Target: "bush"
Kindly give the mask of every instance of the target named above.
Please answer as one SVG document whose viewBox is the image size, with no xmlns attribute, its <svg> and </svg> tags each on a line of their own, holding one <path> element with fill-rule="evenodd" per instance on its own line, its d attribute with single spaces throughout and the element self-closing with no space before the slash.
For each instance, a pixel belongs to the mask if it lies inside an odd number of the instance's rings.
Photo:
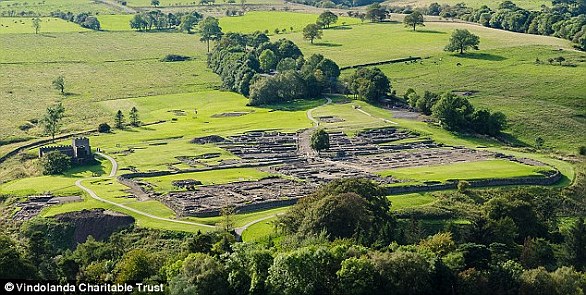
<svg viewBox="0 0 586 295">
<path fill-rule="evenodd" d="M 47 175 L 61 174 L 67 170 L 71 167 L 71 159 L 66 155 L 58 151 L 53 151 L 44 155 L 41 161 L 41 165 L 43 169 L 43 173 Z"/>
<path fill-rule="evenodd" d="M 98 132 L 103 133 L 109 133 L 111 130 L 111 126 L 109 124 L 105 123 L 100 123 L 102 124 L 99 124 L 98 128 Z"/>
<path fill-rule="evenodd" d="M 167 55 L 160 60 L 163 62 L 174 62 L 190 60 L 190 58 L 189 56 L 185 56 L 174 54 L 169 54 Z"/>
<path fill-rule="evenodd" d="M 586 155 L 586 146 L 580 146 L 578 149 L 579 154 L 582 155 Z"/>
</svg>

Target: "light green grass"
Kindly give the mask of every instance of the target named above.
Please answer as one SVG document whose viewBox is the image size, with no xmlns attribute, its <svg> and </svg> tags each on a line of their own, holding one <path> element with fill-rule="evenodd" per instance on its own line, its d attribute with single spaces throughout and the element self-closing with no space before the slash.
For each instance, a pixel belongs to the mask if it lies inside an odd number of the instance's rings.
<svg viewBox="0 0 586 295">
<path fill-rule="evenodd" d="M 486 5 L 493 9 L 498 9 L 499 4 L 504 1 L 498 0 L 443 0 L 439 1 L 435 0 L 390 0 L 383 3 L 393 6 L 410 6 L 414 7 L 425 8 L 429 6 L 430 4 L 435 2 L 441 5 L 445 4 L 454 5 L 460 3 L 465 3 L 468 7 L 475 8 L 479 8 L 484 5 Z M 541 5 L 551 6 L 551 1 L 543 0 L 519 0 L 515 1 L 512 1 L 520 7 L 527 9 L 534 10 L 540 10 Z"/>
<path fill-rule="evenodd" d="M 38 1 L 22 0 L 7 0 L 0 2 L 0 12 L 7 12 L 14 11 L 17 13 L 21 11 L 32 11 L 36 13 L 40 13 L 42 15 L 49 15 L 51 12 L 59 10 L 66 12 L 70 11 L 76 14 L 81 12 L 102 13 L 114 13 L 118 10 L 107 5 L 91 0 L 42 0 Z"/>
<path fill-rule="evenodd" d="M 131 31 L 129 22 L 133 17 L 133 15 L 98 15 L 98 19 L 101 25 L 101 29 L 107 31 Z"/>
<path fill-rule="evenodd" d="M 586 129 L 586 84 L 581 80 L 586 74 L 586 54 L 567 51 L 560 52 L 551 47 L 535 46 L 525 46 L 505 49 L 483 50 L 479 52 L 472 52 L 463 56 L 447 54 L 440 54 L 421 63 L 384 65 L 380 67 L 393 81 L 394 87 L 400 96 L 408 88 L 413 88 L 420 94 L 426 90 L 440 92 L 453 90 L 468 91 L 478 91 L 470 100 L 478 108 L 484 108 L 505 113 L 511 126 L 507 131 L 528 145 L 533 145 L 537 136 L 545 138 L 545 146 L 576 154 L 578 147 L 586 142 L 586 133 L 576 131 Z M 577 67 L 566 67 L 548 64 L 546 59 L 562 55 Z M 535 64 L 536 57 L 545 64 Z"/>
<path fill-rule="evenodd" d="M 526 176 L 540 176 L 539 171 L 548 168 L 540 168 L 519 163 L 503 160 L 484 160 L 486 161 L 467 162 L 419 167 L 405 168 L 401 168 L 384 171 L 377 173 L 383 176 L 391 176 L 400 179 L 420 181 L 446 181 L 452 179 L 472 180 L 477 179 L 502 178 L 512 178 Z"/>
<path fill-rule="evenodd" d="M 177 191 L 181 189 L 173 186 L 171 182 L 178 180 L 193 179 L 201 181 L 203 185 L 208 185 L 223 184 L 242 181 L 255 181 L 269 176 L 271 174 L 251 168 L 238 168 L 234 169 L 225 169 L 202 172 L 186 173 L 166 176 L 143 178 L 141 180 L 146 181 L 155 186 L 155 191 L 162 192 Z"/>
<path fill-rule="evenodd" d="M 368 23 L 352 26 L 348 29 L 340 30 L 324 30 L 323 39 L 315 41 L 313 46 L 309 41 L 304 40 L 301 33 L 288 34 L 287 38 L 292 40 L 299 45 L 306 56 L 315 53 L 319 53 L 337 62 L 341 66 L 345 66 L 415 56 L 423 57 L 436 55 L 442 53 L 445 46 L 448 42 L 451 32 L 456 29 L 466 29 L 480 36 L 480 46 L 481 50 L 531 45 L 548 45 L 566 48 L 572 48 L 569 41 L 551 37 L 510 32 L 501 30 L 497 30 L 480 26 L 460 23 L 452 23 L 428 22 L 425 27 L 419 28 L 414 32 L 400 23 Z"/>
<path fill-rule="evenodd" d="M 389 196 L 387 197 L 391 202 L 392 206 L 391 209 L 395 210 L 413 207 L 420 206 L 432 203 L 436 200 L 430 193 L 411 193 L 409 194 L 405 194 Z"/>
<path fill-rule="evenodd" d="M 48 33 L 69 32 L 79 32 L 90 31 L 87 29 L 83 28 L 77 24 L 56 18 L 41 18 L 39 34 L 36 35 L 37 38 L 48 38 L 42 34 Z M 22 33 L 31 34 L 35 34 L 35 30 L 32 25 L 32 17 L 21 17 L 17 18 L 11 17 L 0 17 L 0 34 L 18 34 Z"/>
<path fill-rule="evenodd" d="M 278 219 L 275 217 L 254 224 L 245 230 L 242 234 L 242 240 L 245 242 L 258 242 L 263 241 L 267 239 L 271 236 L 275 234 L 275 227 L 274 222 Z"/>
<path fill-rule="evenodd" d="M 38 36 L 31 34 L 10 34 L 0 35 L 0 61 L 2 69 L 0 73 L 0 104 L 9 106 L 0 118 L 0 137 L 41 136 L 42 128 L 34 128 L 25 133 L 17 128 L 32 118 L 39 119 L 47 107 L 62 98 L 58 91 L 52 88 L 51 83 L 58 75 L 64 75 L 66 84 L 65 92 L 72 93 L 62 100 L 66 109 L 63 130 L 83 130 L 97 126 L 101 122 L 112 122 L 112 114 L 105 110 L 96 101 L 184 92 L 193 92 L 212 89 L 220 83 L 218 77 L 206 68 L 205 44 L 198 41 L 196 36 L 186 34 L 119 32 L 89 32 L 85 33 L 67 33 L 53 34 L 51 38 Z M 158 60 L 170 53 L 191 56 L 193 61 L 166 63 Z M 144 49 L 145 44 L 149 45 L 148 50 Z M 32 96 L 35 103 L 29 103 Z"/>
<path fill-rule="evenodd" d="M 72 195 L 81 195 L 81 190 L 75 186 L 75 181 L 81 178 L 91 177 L 94 175 L 99 176 L 109 173 L 111 166 L 110 161 L 100 161 L 102 162 L 98 165 L 74 168 L 68 171 L 63 175 L 48 175 L 16 180 L 0 185 L 0 195 L 8 195 L 23 196 L 44 194 L 47 193 L 57 195 L 63 195 L 67 196 Z"/>
<path fill-rule="evenodd" d="M 275 29 L 281 30 L 285 29 L 287 33 L 291 32 L 292 27 L 294 32 L 302 32 L 303 28 L 309 24 L 317 22 L 318 14 L 298 13 L 293 12 L 261 11 L 247 12 L 244 16 L 236 17 L 224 17 L 220 19 L 220 25 L 224 32 L 234 32 L 251 33 L 257 31 L 263 31 L 268 30 L 268 33 L 274 35 L 275 38 L 289 38 L 288 34 L 274 34 Z M 343 23 L 350 25 L 360 23 L 360 19 L 347 17 L 339 17 L 337 23 L 330 29 L 323 32 L 329 32 L 334 30 Z"/>
</svg>

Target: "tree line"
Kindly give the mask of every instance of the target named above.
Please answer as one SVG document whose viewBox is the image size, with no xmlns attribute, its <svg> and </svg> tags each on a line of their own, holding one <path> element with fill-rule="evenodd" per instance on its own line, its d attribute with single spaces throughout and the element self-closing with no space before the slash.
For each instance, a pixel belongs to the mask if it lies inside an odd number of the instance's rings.
<svg viewBox="0 0 586 295">
<path fill-rule="evenodd" d="M 507 30 L 517 32 L 553 36 L 570 40 L 575 43 L 584 50 L 586 50 L 586 0 L 555 0 L 552 7 L 542 6 L 540 11 L 532 11 L 521 8 L 511 1 L 504 1 L 494 10 L 485 5 L 477 9 L 469 8 L 463 3 L 457 4 L 452 6 L 448 5 L 440 5 L 437 3 L 432 3 L 424 12 L 429 15 L 435 15 L 446 18 L 456 18 L 471 22 L 475 22 L 487 27 Z"/>
<path fill-rule="evenodd" d="M 164 13 L 159 10 L 153 10 L 149 11 L 145 11 L 135 14 L 129 22 L 130 28 L 140 31 L 149 31 L 154 30 L 159 31 L 177 29 L 185 32 L 190 33 L 203 17 L 200 13 L 194 11 L 186 13 L 182 12 L 174 13 Z"/>
<path fill-rule="evenodd" d="M 405 101 L 412 107 L 423 114 L 431 115 L 438 120 L 441 126 L 448 130 L 455 131 L 472 131 L 481 134 L 496 136 L 507 126 L 506 116 L 501 112 L 492 112 L 484 109 L 476 110 L 468 100 L 467 98 L 456 95 L 450 92 L 439 94 L 425 91 L 423 95 L 419 95 L 412 89 L 408 89 L 404 96 Z"/>
<path fill-rule="evenodd" d="M 418 218 L 405 218 L 405 210 L 390 210 L 392 204 L 385 196 L 384 188 L 365 179 L 336 180 L 319 188 L 317 192 L 303 199 L 284 215 L 278 218 L 275 225 L 281 237 L 278 241 L 270 238 L 254 243 L 237 243 L 231 232 L 229 215 L 225 215 L 222 229 L 214 232 L 188 233 L 132 228 L 114 234 L 102 242 L 90 237 L 78 246 L 72 242 L 73 225 L 53 219 L 36 218 L 25 223 L 11 235 L 5 232 L 0 235 L 0 279 L 20 278 L 65 281 L 112 283 L 147 282 L 164 285 L 168 294 L 390 294 L 582 294 L 586 288 L 586 224 L 581 216 L 584 212 L 584 174 L 575 186 L 569 189 L 507 189 L 448 192 L 437 195 L 437 207 L 452 212 L 456 218 L 465 218 L 469 223 L 457 225 L 444 220 L 445 226 L 436 228 L 425 225 L 426 213 L 420 213 Z M 569 225 L 560 230 L 560 217 L 570 218 Z M 431 217 L 430 225 L 440 221 Z"/>
<path fill-rule="evenodd" d="M 83 12 L 78 14 L 77 15 L 71 12 L 63 12 L 59 10 L 58 11 L 54 11 L 49 14 L 53 17 L 57 17 L 70 22 L 73 22 L 85 28 L 93 30 L 101 30 L 101 25 L 99 21 L 96 16 L 94 16 L 87 12 Z"/>
</svg>

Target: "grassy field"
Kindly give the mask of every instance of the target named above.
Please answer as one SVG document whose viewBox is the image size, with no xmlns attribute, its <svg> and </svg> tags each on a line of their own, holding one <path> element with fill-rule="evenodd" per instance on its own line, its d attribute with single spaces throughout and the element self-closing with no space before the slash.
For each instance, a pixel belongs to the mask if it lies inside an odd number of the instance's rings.
<svg viewBox="0 0 586 295">
<path fill-rule="evenodd" d="M 32 25 L 32 17 L 22 18 L 0 17 L 0 34 L 19 34 L 23 33 L 34 34 L 35 30 Z M 39 34 L 66 32 L 83 32 L 90 31 L 74 23 L 57 18 L 41 18 Z"/>
<path fill-rule="evenodd" d="M 42 0 L 37 1 L 23 0 L 6 0 L 4 1 L 0 1 L 0 13 L 14 11 L 17 13 L 21 11 L 33 11 L 43 15 L 47 15 L 51 12 L 59 10 L 67 12 L 68 11 L 75 13 L 87 12 L 100 13 L 116 13 L 118 10 L 96 1 L 88 0 Z"/>
<path fill-rule="evenodd" d="M 505 160 L 484 160 L 486 161 L 467 162 L 421 167 L 401 168 L 378 172 L 383 176 L 392 176 L 398 179 L 420 181 L 446 181 L 452 179 L 472 180 L 477 179 L 502 178 L 510 178 L 526 176 L 536 176 L 543 175 L 538 172 L 543 169 Z"/>
<path fill-rule="evenodd" d="M 242 240 L 245 242 L 256 242 L 263 241 L 269 238 L 270 236 L 275 235 L 275 227 L 274 223 L 277 219 L 277 217 L 273 217 L 257 223 L 252 225 L 246 230 L 242 234 Z"/>
<path fill-rule="evenodd" d="M 387 197 L 391 202 L 392 206 L 390 207 L 395 210 L 413 207 L 425 205 L 429 204 L 435 201 L 435 197 L 434 197 L 429 193 L 411 193 L 409 194 L 405 194 L 389 196 Z"/>
<path fill-rule="evenodd" d="M 274 29 L 285 30 L 287 33 L 292 32 L 301 32 L 306 25 L 316 22 L 318 15 L 314 14 L 287 12 L 277 12 L 255 11 L 246 13 L 244 16 L 236 17 L 224 17 L 220 19 L 220 25 L 224 32 L 234 32 L 251 33 L 257 31 L 264 31 L 266 30 L 276 38 L 290 38 L 285 34 L 274 35 Z M 344 17 L 339 17 L 337 23 L 329 30 L 344 30 L 340 26 L 344 23 L 348 25 L 357 24 L 361 22 L 358 18 Z"/>
<path fill-rule="evenodd" d="M 164 7 L 185 6 L 193 6 L 193 10 L 197 10 L 203 7 L 208 7 L 208 5 L 205 6 L 199 5 L 199 0 L 196 1 L 192 0 L 191 1 L 185 0 L 160 0 L 160 7 Z M 151 7 L 154 9 L 155 7 L 151 5 L 151 0 L 128 0 L 128 6 L 135 7 Z M 268 5 L 273 4 L 281 4 L 284 2 L 281 0 L 245 0 L 245 4 L 264 4 Z M 240 8 L 241 0 L 236 0 L 236 3 L 231 4 L 224 0 L 216 0 L 215 5 L 212 5 L 212 7 L 216 5 L 227 5 L 236 9 Z"/>
<path fill-rule="evenodd" d="M 243 181 L 255 181 L 269 176 L 271 174 L 251 168 L 238 168 L 236 169 L 225 169 L 212 171 L 188 173 L 157 177 L 142 178 L 141 180 L 148 182 L 155 186 L 155 190 L 161 192 L 178 191 L 182 190 L 172 185 L 172 181 L 190 179 L 194 179 L 202 182 L 203 185 L 212 185 Z"/>
<path fill-rule="evenodd" d="M 100 176 L 109 173 L 111 166 L 110 161 L 101 161 L 98 165 L 76 168 L 69 170 L 66 174 L 58 176 L 41 176 L 30 178 L 15 180 L 4 184 L 0 184 L 0 195 L 5 194 L 9 194 L 19 196 L 38 195 L 48 193 L 65 196 L 74 195 L 79 195 L 82 191 L 75 186 L 75 181 L 82 178 L 96 176 Z"/>
<path fill-rule="evenodd" d="M 129 22 L 133 17 L 133 15 L 98 15 L 98 19 L 100 22 L 102 30 L 109 31 L 131 31 Z"/>
<path fill-rule="evenodd" d="M 524 34 L 492 29 L 476 25 L 456 23 L 428 22 L 425 27 L 419 28 L 415 32 L 404 27 L 403 23 L 392 22 L 388 23 L 367 23 L 351 26 L 347 29 L 332 29 L 324 30 L 322 40 L 316 40 L 313 46 L 298 33 L 287 35 L 287 38 L 292 40 L 301 47 L 304 54 L 320 53 L 337 62 L 340 66 L 344 66 L 415 56 L 425 57 L 445 54 L 443 50 L 449 39 L 451 32 L 456 29 L 466 29 L 480 36 L 480 49 L 484 50 L 488 49 L 505 48 L 530 45 L 545 45 L 566 48 L 572 48 L 569 41 L 552 37 Z"/>
<path fill-rule="evenodd" d="M 31 129 L 27 132 L 21 131 L 18 127 L 32 119 L 38 119 L 43 113 L 46 107 L 58 101 L 62 101 L 67 111 L 63 130 L 83 130 L 104 121 L 111 121 L 111 113 L 96 102 L 123 98 L 176 93 L 192 92 L 212 89 L 219 84 L 219 78 L 205 67 L 205 44 L 198 41 L 196 36 L 184 34 L 119 32 L 56 33 L 49 37 L 32 34 L 10 34 L 0 35 L 0 63 L 2 67 L 0 74 L 0 104 L 12 106 L 0 117 L 0 138 L 39 136 L 41 131 L 38 127 Z M 64 75 L 68 95 L 64 97 L 51 87 L 51 81 L 59 75 Z M 186 55 L 192 57 L 191 61 L 168 63 L 158 61 L 168 53 Z M 143 48 L 144 44 L 149 44 L 148 51 Z M 34 97 L 35 104 L 27 103 Z"/>
<path fill-rule="evenodd" d="M 446 54 L 435 56 L 421 63 L 407 64 L 403 63 L 381 66 L 382 70 L 392 78 L 394 87 L 398 93 L 403 93 L 408 88 L 413 88 L 420 93 L 426 90 L 440 92 L 454 90 L 475 92 L 470 101 L 478 108 L 485 108 L 505 113 L 510 122 L 510 132 L 526 144 L 533 145 L 538 135 L 545 139 L 545 146 L 573 153 L 577 153 L 577 147 L 586 143 L 586 133 L 574 131 L 586 129 L 586 84 L 582 80 L 586 73 L 586 54 L 569 51 L 557 52 L 550 47 L 534 46 L 496 49 L 473 52 L 463 56 Z M 562 55 L 576 67 L 550 65 L 546 59 Z M 534 62 L 537 58 L 543 62 L 539 65 Z"/>
<path fill-rule="evenodd" d="M 465 3 L 469 7 L 475 8 L 479 8 L 484 5 L 486 5 L 493 9 L 497 9 L 500 3 L 504 2 L 500 0 L 433 0 L 390 0 L 383 3 L 385 4 L 395 6 L 428 7 L 430 4 L 435 2 L 441 5 L 445 4 L 454 5 L 460 3 Z M 551 1 L 543 0 L 512 0 L 518 6 L 527 9 L 535 10 L 539 10 L 542 4 L 543 5 L 551 6 Z"/>
</svg>

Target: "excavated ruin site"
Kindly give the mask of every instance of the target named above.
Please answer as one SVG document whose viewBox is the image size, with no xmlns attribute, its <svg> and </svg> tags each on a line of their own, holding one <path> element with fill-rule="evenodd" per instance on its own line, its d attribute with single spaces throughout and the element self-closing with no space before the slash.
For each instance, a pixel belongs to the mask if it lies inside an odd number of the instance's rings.
<svg viewBox="0 0 586 295">
<path fill-rule="evenodd" d="M 390 127 L 362 131 L 353 136 L 349 136 L 342 132 L 330 132 L 330 148 L 318 154 L 309 147 L 311 130 L 289 133 L 263 131 L 251 132 L 225 138 L 214 136 L 196 138 L 192 142 L 196 144 L 212 143 L 228 151 L 240 159 L 222 160 L 216 165 L 212 166 L 207 165 L 206 169 L 221 169 L 243 167 L 253 167 L 276 176 L 257 181 L 241 182 L 219 185 L 193 186 L 187 191 L 178 191 L 154 196 L 170 207 L 180 216 L 204 216 L 217 215 L 221 207 L 234 206 L 240 211 L 254 210 L 294 203 L 298 199 L 312 192 L 319 185 L 335 179 L 353 177 L 361 177 L 368 178 L 383 184 L 397 183 L 401 180 L 379 176 L 377 172 L 397 168 L 423 166 L 485 160 L 502 156 L 491 152 L 439 144 L 427 139 L 419 138 L 416 134 Z M 195 167 L 202 167 L 198 159 L 218 157 L 217 153 L 194 158 L 178 157 L 182 162 Z M 511 157 L 510 160 L 519 161 Z M 195 180 L 184 180 L 188 182 Z"/>
</svg>

